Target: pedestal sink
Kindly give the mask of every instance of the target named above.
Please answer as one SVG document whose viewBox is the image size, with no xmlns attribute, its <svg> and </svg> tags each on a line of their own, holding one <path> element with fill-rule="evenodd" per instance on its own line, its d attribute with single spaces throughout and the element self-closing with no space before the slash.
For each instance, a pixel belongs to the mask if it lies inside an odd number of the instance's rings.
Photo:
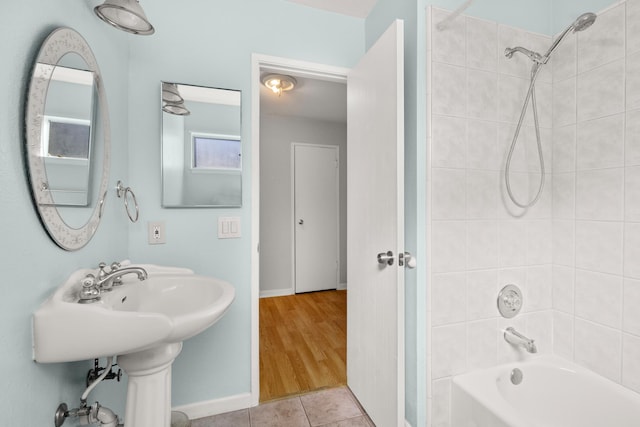
<svg viewBox="0 0 640 427">
<path fill-rule="evenodd" d="M 182 342 L 210 327 L 222 317 L 233 301 L 236 292 L 230 284 L 214 278 L 196 275 L 192 270 L 152 265 L 136 265 L 147 271 L 147 280 L 140 281 L 136 275 L 122 276 L 122 284 L 107 292 L 102 292 L 98 301 L 85 304 L 78 303 L 82 280 L 89 274 L 97 275 L 97 271 L 88 269 L 78 270 L 49 297 L 33 315 L 33 339 L 34 361 L 41 363 L 66 362 L 116 356 L 119 365 L 129 376 L 125 423 L 126 427 L 169 427 L 171 407 L 171 365 L 182 349 Z"/>
</svg>

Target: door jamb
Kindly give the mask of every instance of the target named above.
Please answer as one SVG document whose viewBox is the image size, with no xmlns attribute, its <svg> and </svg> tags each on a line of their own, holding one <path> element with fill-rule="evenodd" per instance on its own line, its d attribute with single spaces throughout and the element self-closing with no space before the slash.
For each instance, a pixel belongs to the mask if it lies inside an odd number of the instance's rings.
<svg viewBox="0 0 640 427">
<path fill-rule="evenodd" d="M 259 252 L 260 220 L 260 104 L 261 72 L 269 72 L 290 73 L 320 80 L 339 82 L 346 82 L 350 69 L 323 64 L 253 53 L 251 69 L 251 226 L 251 385 L 251 405 L 256 407 L 259 403 L 260 391 L 259 377 L 259 332 L 260 256 Z"/>
</svg>

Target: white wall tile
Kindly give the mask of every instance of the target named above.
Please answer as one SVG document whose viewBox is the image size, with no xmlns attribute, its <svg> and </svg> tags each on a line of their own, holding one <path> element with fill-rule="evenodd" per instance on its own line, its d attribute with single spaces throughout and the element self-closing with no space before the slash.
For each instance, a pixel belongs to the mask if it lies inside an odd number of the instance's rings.
<svg viewBox="0 0 640 427">
<path fill-rule="evenodd" d="M 468 69 L 467 73 L 468 77 L 467 84 L 467 98 L 468 108 L 467 113 L 469 118 L 488 120 L 497 120 L 498 103 L 496 95 L 497 81 L 497 77 L 496 73 L 479 70 Z"/>
<path fill-rule="evenodd" d="M 433 168 L 432 173 L 432 211 L 433 219 L 465 219 L 466 211 L 466 195 L 465 191 L 466 181 L 466 171 L 463 169 L 451 169 Z"/>
<path fill-rule="evenodd" d="M 622 384 L 627 387 L 635 391 L 640 393 L 640 337 L 624 334 L 623 337 Z"/>
<path fill-rule="evenodd" d="M 562 127 L 576 123 L 576 77 L 572 77 L 565 80 L 554 82 L 553 93 L 553 104 L 552 108 L 553 112 L 553 127 L 556 128 Z"/>
<path fill-rule="evenodd" d="M 432 330 L 432 378 L 437 379 L 462 373 L 466 370 L 466 323 L 435 327 Z"/>
<path fill-rule="evenodd" d="M 459 16 L 449 22 L 446 29 L 440 30 L 435 25 L 432 34 L 432 54 L 433 61 L 455 65 L 464 66 L 466 62 L 466 20 L 463 16 Z M 437 24 L 450 15 L 450 12 L 435 8 L 432 8 L 432 22 Z"/>
<path fill-rule="evenodd" d="M 511 267 L 522 266 L 526 264 L 527 242 L 527 225 L 525 221 L 519 220 L 505 220 L 499 222 L 500 234 L 500 267 Z"/>
<path fill-rule="evenodd" d="M 617 275 L 621 275 L 623 266 L 623 223 L 615 222 L 585 221 L 576 221 L 576 267 L 591 271 L 595 271 Z"/>
<path fill-rule="evenodd" d="M 556 49 L 550 60 L 549 64 L 552 66 L 553 78 L 554 82 L 558 82 L 567 78 L 575 76 L 577 72 L 577 37 L 572 33 L 567 35 L 561 44 Z"/>
<path fill-rule="evenodd" d="M 553 129 L 553 174 L 559 173 L 576 171 L 576 125 L 569 125 Z"/>
<path fill-rule="evenodd" d="M 497 71 L 498 57 L 503 52 L 498 52 L 497 35 L 498 28 L 496 23 L 469 17 L 467 19 L 467 41 L 468 45 L 467 60 L 467 65 L 469 68 L 480 69 L 488 71 Z"/>
<path fill-rule="evenodd" d="M 575 282 L 575 314 L 581 318 L 607 326 L 620 329 L 622 324 L 622 297 L 623 281 L 621 276 L 615 276 L 578 269 L 577 268 Z"/>
<path fill-rule="evenodd" d="M 548 264 L 552 262 L 553 255 L 552 242 L 552 220 L 533 220 L 527 222 L 527 265 Z"/>
<path fill-rule="evenodd" d="M 640 336 L 640 280 L 624 278 L 624 297 L 623 320 L 623 331 Z"/>
<path fill-rule="evenodd" d="M 640 166 L 630 166 L 625 169 L 625 182 L 624 186 L 625 200 L 625 221 L 631 221 L 640 222 Z"/>
<path fill-rule="evenodd" d="M 620 331 L 576 318 L 574 332 L 574 360 L 578 363 L 614 381 L 621 382 L 622 343 L 622 334 Z"/>
<path fill-rule="evenodd" d="M 457 116 L 462 117 L 466 115 L 466 68 L 455 66 L 435 62 L 431 65 L 433 74 L 432 81 L 433 94 L 432 99 L 432 106 L 434 114 Z"/>
<path fill-rule="evenodd" d="M 535 204 L 528 208 L 526 215 L 527 218 L 534 219 L 552 219 L 553 183 L 552 174 L 548 173 L 545 176 L 545 180 L 543 188 L 538 200 Z M 539 189 L 540 185 L 540 173 L 528 173 L 529 187 L 529 198 L 523 201 L 527 202 L 532 201 Z"/>
<path fill-rule="evenodd" d="M 498 345 L 496 332 L 498 328 L 497 318 L 485 320 L 470 322 L 467 329 L 467 370 L 474 370 L 486 368 L 493 366 L 497 363 L 497 345 Z"/>
<path fill-rule="evenodd" d="M 640 50 L 640 0 L 626 0 L 626 34 L 627 36 L 626 41 L 627 53 L 632 53 Z"/>
<path fill-rule="evenodd" d="M 523 133 L 526 137 L 521 141 L 519 143 L 524 145 L 527 164 L 527 171 L 537 173 L 541 171 L 537 137 L 536 134 L 534 125 L 528 125 L 523 127 Z M 545 165 L 545 173 L 552 173 L 552 156 L 553 150 L 552 146 L 553 140 L 553 132 L 551 128 L 539 127 L 540 139 L 543 155 L 543 161 Z M 547 111 L 551 111 L 550 107 Z"/>
<path fill-rule="evenodd" d="M 573 317 L 564 313 L 553 311 L 553 339 L 554 353 L 569 360 L 573 360 L 573 341 L 574 343 L 573 334 Z"/>
<path fill-rule="evenodd" d="M 574 300 L 575 278 L 575 269 L 563 266 L 553 266 L 553 293 L 552 297 L 553 301 L 553 308 L 563 312 L 566 314 L 574 314 Z"/>
<path fill-rule="evenodd" d="M 527 311 L 531 312 L 532 311 L 549 310 L 552 306 L 552 300 L 553 278 L 551 265 L 532 266 L 527 267 Z"/>
<path fill-rule="evenodd" d="M 466 303 L 467 309 L 467 320 L 471 321 L 490 318 L 497 316 L 496 300 L 498 293 L 498 270 L 478 270 L 468 272 L 466 277 L 467 283 L 467 299 Z"/>
<path fill-rule="evenodd" d="M 517 123 L 521 114 L 523 104 L 529 85 L 529 79 L 500 74 L 498 77 L 498 120 L 504 122 Z"/>
<path fill-rule="evenodd" d="M 432 160 L 432 167 L 455 168 L 465 168 L 466 160 L 466 120 L 463 118 L 435 115 L 432 115 L 432 134 L 433 138 L 431 158 Z"/>
<path fill-rule="evenodd" d="M 499 185 L 500 173 L 496 171 L 467 170 L 466 181 L 466 204 L 467 212 L 466 214 L 468 219 L 496 219 L 498 216 L 499 190 Z"/>
<path fill-rule="evenodd" d="M 501 163 L 502 155 L 498 153 L 498 126 L 496 121 L 486 121 L 471 119 L 467 123 L 468 130 L 467 139 L 467 167 L 473 169 L 494 170 L 499 171 L 501 167 Z"/>
<path fill-rule="evenodd" d="M 625 8 L 623 4 L 599 14 L 594 24 L 587 30 L 577 33 L 578 41 L 578 72 L 584 72 L 604 64 L 623 57 L 625 53 Z"/>
<path fill-rule="evenodd" d="M 640 279 L 640 223 L 630 223 L 625 223 L 624 238 L 624 276 L 637 279 Z"/>
<path fill-rule="evenodd" d="M 577 93 L 576 97 L 577 105 L 577 116 L 578 122 L 589 120 L 623 112 L 625 91 L 624 80 L 624 60 L 620 59 L 579 75 L 577 79 Z"/>
<path fill-rule="evenodd" d="M 640 51 L 627 57 L 626 68 L 626 101 L 627 109 L 631 109 L 640 108 Z"/>
<path fill-rule="evenodd" d="M 592 120 L 578 123 L 577 128 L 577 166 L 578 170 L 615 167 L 619 167 L 624 165 L 624 141 L 625 117 L 623 113 Z"/>
<path fill-rule="evenodd" d="M 560 219 L 575 219 L 575 188 L 576 172 L 570 172 L 568 173 L 558 173 L 553 175 L 553 217 Z"/>
<path fill-rule="evenodd" d="M 463 221 L 433 221 L 432 234 L 432 268 L 434 273 L 464 271 L 466 268 L 466 223 Z"/>
<path fill-rule="evenodd" d="M 578 171 L 577 175 L 576 196 L 576 218 L 587 220 L 622 220 L 624 217 L 624 168 L 613 168 L 611 169 L 606 169 L 583 171 Z"/>
<path fill-rule="evenodd" d="M 435 326 L 458 322 L 462 322 L 466 320 L 466 277 L 465 273 L 450 273 L 448 274 L 434 274 L 432 282 L 432 303 L 431 307 L 432 317 L 432 324 Z"/>
<path fill-rule="evenodd" d="M 450 427 L 451 390 L 451 378 L 446 378 L 433 381 L 432 382 L 433 405 L 432 408 L 433 412 L 432 415 L 432 427 Z"/>
<path fill-rule="evenodd" d="M 497 221 L 483 220 L 467 221 L 467 270 L 488 269 L 498 267 L 499 261 L 499 253 L 498 242 L 499 230 Z"/>
<path fill-rule="evenodd" d="M 625 145 L 625 161 L 626 165 L 640 165 L 640 110 L 634 110 L 630 111 L 627 111 L 626 116 Z"/>
<path fill-rule="evenodd" d="M 553 263 L 558 265 L 575 267 L 575 222 L 570 220 L 553 220 L 552 230 L 553 236 Z"/>
</svg>

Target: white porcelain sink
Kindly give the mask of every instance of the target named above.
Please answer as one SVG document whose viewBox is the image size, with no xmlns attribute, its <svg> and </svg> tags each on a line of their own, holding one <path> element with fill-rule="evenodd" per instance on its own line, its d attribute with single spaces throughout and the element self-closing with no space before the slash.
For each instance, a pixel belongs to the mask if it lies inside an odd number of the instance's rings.
<svg viewBox="0 0 640 427">
<path fill-rule="evenodd" d="M 219 320 L 234 300 L 235 290 L 230 284 L 214 278 L 196 275 L 191 270 L 151 265 L 137 265 L 147 270 L 148 278 L 141 282 L 135 274 L 124 275 L 122 286 L 114 287 L 112 291 L 102 293 L 100 301 L 88 304 L 78 304 L 78 297 L 82 279 L 89 273 L 96 274 L 96 270 L 85 269 L 77 271 L 49 297 L 33 315 L 34 359 L 41 363 L 77 361 L 140 352 L 164 344 L 179 343 L 201 332 Z"/>
</svg>

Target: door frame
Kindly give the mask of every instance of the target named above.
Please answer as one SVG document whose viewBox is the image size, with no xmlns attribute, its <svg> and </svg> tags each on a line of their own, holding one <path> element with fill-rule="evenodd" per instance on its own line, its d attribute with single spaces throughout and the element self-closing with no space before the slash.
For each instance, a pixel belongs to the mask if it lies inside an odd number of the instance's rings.
<svg viewBox="0 0 640 427">
<path fill-rule="evenodd" d="M 256 407 L 259 403 L 260 391 L 259 376 L 259 309 L 260 287 L 260 255 L 259 251 L 260 227 L 260 97 L 261 81 L 260 76 L 262 72 L 291 73 L 305 77 L 328 81 L 346 83 L 350 69 L 346 68 L 261 54 L 253 53 L 251 60 L 251 183 L 251 306 L 251 405 Z"/>
<path fill-rule="evenodd" d="M 338 227 L 336 231 L 337 239 L 337 245 L 336 252 L 337 256 L 336 273 L 336 289 L 338 289 L 340 284 L 340 270 L 341 266 L 340 241 L 340 211 L 341 207 L 340 202 L 340 176 L 339 169 L 340 163 L 339 150 L 339 146 L 324 144 L 315 144 L 292 142 L 290 150 L 291 162 L 290 161 L 291 187 L 291 231 L 292 243 L 291 245 L 292 251 L 291 255 L 292 259 L 292 274 L 291 278 L 293 286 L 293 292 L 297 294 L 296 268 L 297 270 L 296 255 L 297 240 L 296 235 L 297 230 L 296 226 L 295 197 L 295 147 L 316 147 L 320 148 L 331 149 L 335 151 L 337 164 L 336 167 L 336 201 L 337 207 L 336 214 Z"/>
</svg>

